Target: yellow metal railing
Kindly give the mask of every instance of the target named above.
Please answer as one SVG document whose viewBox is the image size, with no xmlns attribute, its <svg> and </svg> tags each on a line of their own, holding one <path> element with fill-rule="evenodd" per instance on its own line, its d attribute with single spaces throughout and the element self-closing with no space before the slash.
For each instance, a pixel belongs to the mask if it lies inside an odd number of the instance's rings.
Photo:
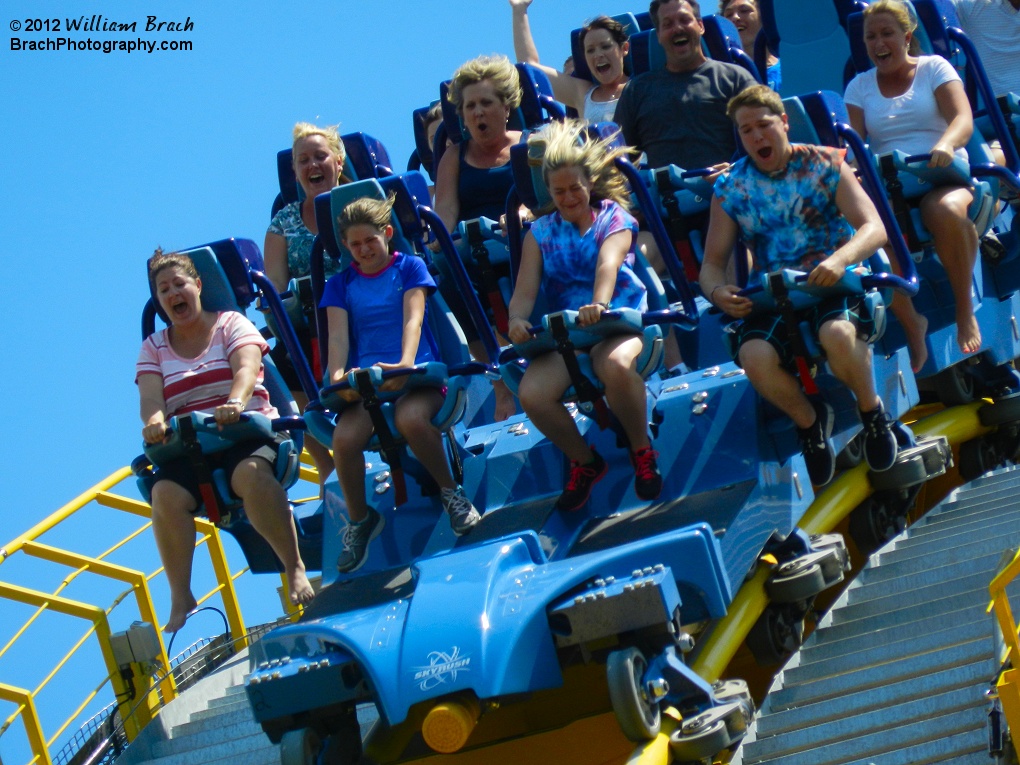
<svg viewBox="0 0 1020 765">
<path fill-rule="evenodd" d="M 57 659 L 30 688 L 0 682 L 0 700 L 14 705 L 13 713 L 0 721 L 0 737 L 20 718 L 31 754 L 28 764 L 52 765 L 51 749 L 101 693 L 111 693 L 118 701 L 125 734 L 130 742 L 151 720 L 161 703 L 168 703 L 177 693 L 148 582 L 163 572 L 161 567 L 148 573 L 113 562 L 110 558 L 147 533 L 151 525 L 151 508 L 144 502 L 113 492 L 124 480 L 134 480 L 129 468 L 123 468 L 100 482 L 0 549 L 0 564 L 9 563 L 19 555 L 56 566 L 67 572 L 52 592 L 0 579 L 0 603 L 19 603 L 31 607 L 31 613 L 19 627 L 5 616 L 4 628 L 14 633 L 0 649 L 0 662 L 20 643 L 31 640 L 33 630 L 45 629 L 42 621 L 57 615 L 85 620 L 87 627 L 67 653 Z M 156 625 L 160 648 L 158 681 L 153 687 L 148 675 L 134 678 L 121 672 L 110 644 L 110 614 L 133 594 L 139 620 Z M 58 537 L 61 525 L 73 518 L 78 519 L 103 507 L 140 518 L 139 525 L 98 555 L 84 555 L 41 540 L 48 533 Z M 59 680 L 74 658 L 98 647 L 106 673 L 97 673 L 95 686 L 64 720 L 45 733 L 39 707 L 39 695 L 49 686 L 60 688 Z M 199 537 L 195 546 L 206 546 L 216 586 L 197 600 L 201 604 L 218 594 L 236 647 L 246 646 L 246 629 L 233 582 L 247 571 L 246 567 L 232 573 L 218 529 L 204 518 L 194 518 Z M 128 587 L 105 606 L 67 597 L 67 589 L 86 573 Z M 302 466 L 301 477 L 317 483 L 316 472 Z M 64 700 L 67 694 L 62 691 L 54 694 Z"/>
<path fill-rule="evenodd" d="M 990 585 L 991 602 L 989 608 L 994 614 L 1005 644 L 1006 652 L 1004 659 L 1005 668 L 1000 674 L 996 683 L 996 690 L 1009 728 L 1015 737 L 1020 731 L 1020 639 L 1018 639 L 1018 628 L 1008 598 L 1006 589 L 1020 574 L 1020 550 L 1018 550 L 1009 564 L 995 577 Z"/>
</svg>

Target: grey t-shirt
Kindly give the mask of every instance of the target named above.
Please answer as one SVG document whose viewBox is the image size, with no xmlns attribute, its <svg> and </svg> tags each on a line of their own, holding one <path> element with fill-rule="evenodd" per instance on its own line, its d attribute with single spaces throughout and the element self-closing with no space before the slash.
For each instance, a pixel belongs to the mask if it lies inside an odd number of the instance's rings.
<svg viewBox="0 0 1020 765">
<path fill-rule="evenodd" d="M 728 100 L 750 85 L 756 84 L 754 78 L 741 66 L 709 60 L 691 72 L 675 73 L 663 68 L 648 72 L 633 79 L 624 90 L 617 106 L 614 120 L 621 126 L 626 143 L 646 152 L 649 166 L 658 167 L 673 164 L 686 169 L 700 168 L 731 160 L 736 148 L 734 126 L 725 113 Z"/>
</svg>

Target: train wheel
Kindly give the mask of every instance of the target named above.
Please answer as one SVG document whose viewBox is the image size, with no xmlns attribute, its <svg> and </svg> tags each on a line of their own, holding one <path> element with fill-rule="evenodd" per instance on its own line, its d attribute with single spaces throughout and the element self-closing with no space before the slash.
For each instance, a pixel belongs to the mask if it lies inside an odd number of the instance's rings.
<svg viewBox="0 0 1020 765">
<path fill-rule="evenodd" d="M 852 511 L 849 522 L 849 531 L 858 548 L 865 554 L 870 554 L 903 531 L 906 526 L 906 510 L 900 508 L 900 504 L 880 495 L 872 495 Z"/>
<path fill-rule="evenodd" d="M 945 369 L 937 374 L 932 378 L 936 392 L 940 400 L 948 406 L 961 405 L 975 400 L 977 394 L 974 378 L 965 372 L 963 361 Z"/>
<path fill-rule="evenodd" d="M 847 470 L 855 467 L 860 464 L 864 457 L 863 446 L 863 431 L 853 437 L 836 457 L 836 468 L 842 470 Z"/>
<path fill-rule="evenodd" d="M 671 735 L 670 746 L 674 759 L 679 762 L 702 762 L 712 758 L 728 746 L 731 740 L 724 721 L 719 719 L 686 733 L 689 724 L 685 724 Z M 698 722 L 698 718 L 693 718 L 691 722 Z"/>
<path fill-rule="evenodd" d="M 998 399 L 981 407 L 978 412 L 980 422 L 987 427 L 996 427 L 1001 425 L 1020 421 L 1020 393 L 1015 393 Z"/>
<path fill-rule="evenodd" d="M 636 646 L 612 652 L 607 659 L 607 677 L 611 703 L 623 733 L 629 739 L 636 742 L 641 742 L 653 739 L 659 732 L 661 725 L 661 714 L 659 704 L 650 697 L 644 684 L 643 677 L 648 665 L 644 656 Z"/>
<path fill-rule="evenodd" d="M 746 644 L 759 665 L 768 666 L 783 663 L 800 648 L 803 638 L 803 616 L 796 618 L 787 608 L 768 606 L 748 634 Z"/>
<path fill-rule="evenodd" d="M 792 603 L 808 599 L 818 594 L 826 588 L 826 581 L 821 567 L 818 563 L 805 560 L 796 559 L 778 567 L 773 575 L 766 583 L 766 590 L 772 602 L 779 603 Z"/>
<path fill-rule="evenodd" d="M 987 438 L 978 438 L 961 444 L 959 452 L 959 474 L 966 481 L 970 481 L 991 470 L 1000 464 L 1001 459 L 992 443 Z"/>
<path fill-rule="evenodd" d="M 917 445 L 900 450 L 895 463 L 890 469 L 879 472 L 869 472 L 869 479 L 875 491 L 880 491 L 906 489 L 924 483 L 933 478 L 944 474 L 951 463 L 951 450 L 944 438 L 927 438 L 918 440 Z"/>
<path fill-rule="evenodd" d="M 321 746 L 321 741 L 317 733 L 309 727 L 301 729 L 289 731 L 283 735 L 280 745 L 280 759 L 281 765 L 315 765 Z"/>
</svg>

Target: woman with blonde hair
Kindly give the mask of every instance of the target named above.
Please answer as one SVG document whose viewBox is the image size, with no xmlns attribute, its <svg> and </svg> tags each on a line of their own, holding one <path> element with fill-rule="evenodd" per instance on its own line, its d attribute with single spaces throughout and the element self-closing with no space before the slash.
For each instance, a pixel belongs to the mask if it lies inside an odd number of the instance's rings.
<svg viewBox="0 0 1020 765">
<path fill-rule="evenodd" d="M 318 228 L 315 217 L 314 202 L 316 196 L 349 181 L 343 174 L 346 153 L 336 126 L 321 127 L 305 122 L 298 122 L 293 129 L 292 163 L 297 180 L 304 193 L 304 198 L 286 205 L 273 217 L 265 238 L 264 255 L 266 274 L 280 293 L 287 290 L 291 279 L 308 277 L 311 271 L 311 254 Z M 272 357 L 298 406 L 303 411 L 308 401 L 283 343 L 278 341 L 272 352 Z M 333 471 L 333 461 L 325 447 L 310 437 L 304 443 L 317 468 L 321 485 Z M 295 328 L 305 356 L 310 362 L 315 356 L 313 326 Z M 338 270 L 338 265 L 327 257 L 324 263 L 326 279 Z"/>
<path fill-rule="evenodd" d="M 972 112 L 960 77 L 951 64 L 939 56 L 917 55 L 914 34 L 917 24 L 906 5 L 898 0 L 876 0 L 864 12 L 864 43 L 875 67 L 856 76 L 846 88 L 845 99 L 852 127 L 868 140 L 871 150 L 878 155 L 900 150 L 909 155 L 930 153 L 929 167 L 947 167 L 955 157 L 967 158 L 965 147 L 973 132 Z M 978 250 L 978 234 L 967 213 L 974 194 L 967 185 L 943 185 L 930 190 L 921 200 L 920 209 L 924 225 L 932 235 L 935 250 L 948 275 L 956 305 L 957 343 L 965 355 L 979 352 L 982 342 L 971 300 L 973 271 Z M 922 352 L 925 322 L 906 301 L 898 298 L 895 304 L 904 327 L 913 326 L 913 338 L 907 336 L 917 369 L 917 353 Z M 903 321 L 901 301 L 912 316 Z"/>
<path fill-rule="evenodd" d="M 521 104 L 522 92 L 516 67 L 504 56 L 481 56 L 465 63 L 455 71 L 447 96 L 455 106 L 469 136 L 457 146 L 451 146 L 442 156 L 436 173 L 435 209 L 447 229 L 452 231 L 459 222 L 483 217 L 498 221 L 504 213 L 506 200 L 513 181 L 510 163 L 510 148 L 520 140 L 522 132 L 508 129 L 509 114 Z M 487 357 L 463 300 L 447 278 L 440 285 L 441 292 L 464 331 L 474 358 L 495 362 Z M 500 380 L 494 384 L 496 400 L 495 419 L 501 422 L 516 412 L 513 396 Z"/>
<path fill-rule="evenodd" d="M 587 139 L 585 124 L 578 121 L 553 123 L 528 140 L 546 144 L 541 170 L 556 210 L 535 221 L 523 242 L 520 268 L 510 306 L 509 338 L 517 344 L 529 340 L 530 316 L 541 286 L 551 311 L 577 310 L 579 326 L 593 325 L 611 307 L 646 310 L 646 289 L 633 270 L 637 223 L 627 211 L 628 197 L 626 184 L 613 162 L 628 150 L 623 147 L 611 148 L 608 141 Z M 567 483 L 555 506 L 562 511 L 575 511 L 586 504 L 593 486 L 608 472 L 605 460 L 586 443 L 561 399 L 571 382 L 565 363 L 556 352 L 532 359 L 519 385 L 520 402 L 536 427 L 564 452 L 571 462 Z M 622 425 L 630 444 L 637 497 L 651 501 L 661 493 L 662 481 L 647 430 L 646 387 L 635 365 L 644 345 L 640 334 L 625 334 L 607 338 L 590 349 L 593 370 L 605 387 L 606 402 Z"/>
</svg>

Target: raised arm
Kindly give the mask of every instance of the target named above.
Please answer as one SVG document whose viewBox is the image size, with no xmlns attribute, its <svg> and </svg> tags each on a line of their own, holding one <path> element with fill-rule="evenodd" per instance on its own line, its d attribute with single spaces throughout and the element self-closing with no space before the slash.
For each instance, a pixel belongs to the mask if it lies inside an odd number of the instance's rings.
<svg viewBox="0 0 1020 765">
<path fill-rule="evenodd" d="M 727 271 L 737 241 L 739 230 L 735 221 L 723 208 L 717 197 L 713 197 L 711 205 L 710 222 L 705 244 L 705 251 L 699 281 L 704 296 L 712 303 L 729 315 L 738 318 L 745 316 L 750 312 L 752 304 L 749 299 L 738 295 L 740 289 L 737 285 L 725 283 Z"/>
<path fill-rule="evenodd" d="M 530 231 L 523 240 L 521 260 L 512 297 L 508 306 L 509 318 L 508 334 L 511 341 L 518 343 L 527 341 L 530 336 L 528 331 L 531 327 L 530 317 L 536 301 L 541 281 L 543 266 L 539 246 Z"/>
<path fill-rule="evenodd" d="M 556 99 L 580 112 L 583 111 L 584 97 L 592 83 L 563 73 L 551 67 L 540 64 L 540 58 L 531 33 L 527 11 L 533 0 L 509 0 L 512 10 L 512 20 L 515 54 L 518 62 L 532 65 L 544 72 L 548 77 Z"/>
</svg>

